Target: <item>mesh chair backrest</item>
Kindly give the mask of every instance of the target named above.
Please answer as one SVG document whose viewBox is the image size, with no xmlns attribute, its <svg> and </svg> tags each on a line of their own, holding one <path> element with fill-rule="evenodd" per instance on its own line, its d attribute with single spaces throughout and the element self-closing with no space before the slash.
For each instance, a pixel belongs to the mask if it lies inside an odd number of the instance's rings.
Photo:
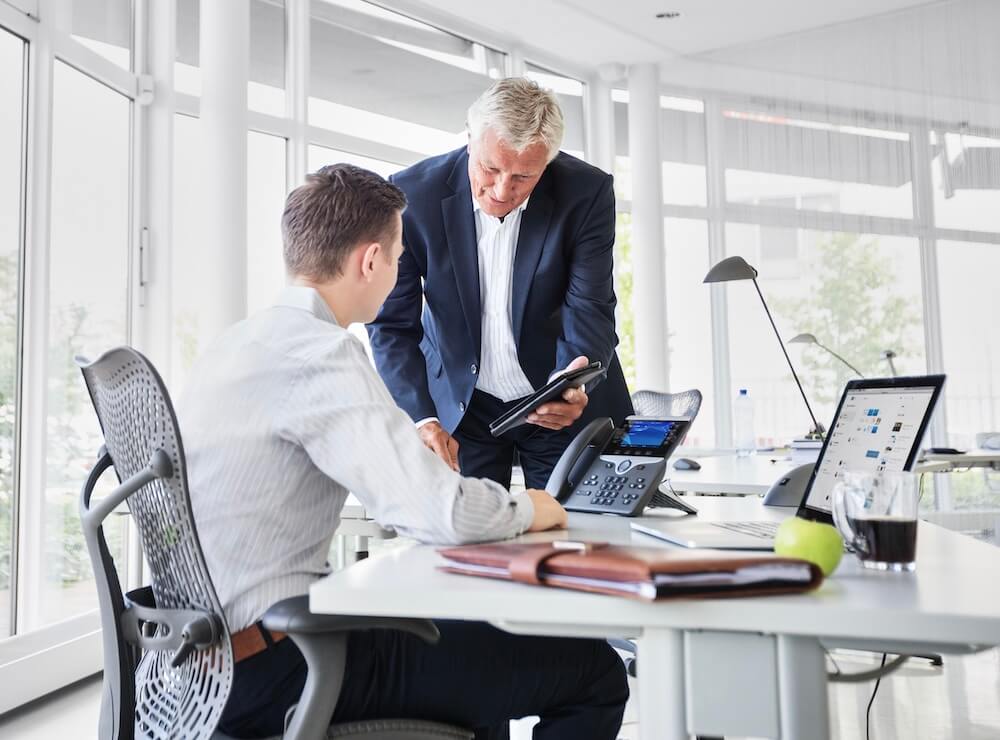
<svg viewBox="0 0 1000 740">
<path fill-rule="evenodd" d="M 109 351 L 98 360 L 81 368 L 89 391 L 119 480 L 125 480 L 148 466 L 152 453 L 159 448 L 169 456 L 174 475 L 151 482 L 127 499 L 133 521 L 138 528 L 151 576 L 151 584 L 157 608 L 199 610 L 216 615 L 224 626 L 224 616 L 205 563 L 192 516 L 183 450 L 176 418 L 166 388 L 152 364 L 136 350 L 124 347 Z M 198 740 L 211 737 L 229 694 L 233 671 L 233 659 L 228 630 L 224 629 L 220 640 L 209 649 L 194 651 L 178 668 L 170 668 L 171 652 L 147 652 L 136 671 L 136 715 L 135 736 L 139 738 Z"/>
<path fill-rule="evenodd" d="M 702 394 L 697 388 L 685 391 L 673 393 L 666 393 L 648 390 L 640 390 L 632 394 L 632 399 L 636 414 L 642 416 L 660 417 L 665 416 L 681 416 L 693 419 L 697 416 L 702 400 Z"/>
</svg>

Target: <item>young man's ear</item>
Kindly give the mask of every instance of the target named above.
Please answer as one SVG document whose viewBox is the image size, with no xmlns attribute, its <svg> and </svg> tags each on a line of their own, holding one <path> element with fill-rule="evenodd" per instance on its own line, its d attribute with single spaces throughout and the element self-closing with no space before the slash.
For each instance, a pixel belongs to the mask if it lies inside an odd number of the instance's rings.
<svg viewBox="0 0 1000 740">
<path fill-rule="evenodd" d="M 382 248 L 379 242 L 373 242 L 362 248 L 361 263 L 361 273 L 364 280 L 370 281 L 373 276 L 377 259 L 383 261 Z"/>
</svg>

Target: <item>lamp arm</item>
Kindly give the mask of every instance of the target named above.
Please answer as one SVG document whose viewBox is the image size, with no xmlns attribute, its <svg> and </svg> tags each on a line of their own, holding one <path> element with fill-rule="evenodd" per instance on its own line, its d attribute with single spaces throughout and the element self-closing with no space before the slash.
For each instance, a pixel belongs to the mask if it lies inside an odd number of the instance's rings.
<svg viewBox="0 0 1000 740">
<path fill-rule="evenodd" d="M 852 370 L 857 375 L 863 380 L 866 376 L 839 354 L 828 347 L 822 344 L 817 341 L 816 344 L 835 357 Z"/>
<path fill-rule="evenodd" d="M 801 383 L 796 373 L 773 318 L 758 284 L 756 279 L 753 279 L 753 283 L 757 291 L 768 318 L 771 324 L 783 353 L 814 425 L 814 429 L 822 436 L 821 428 L 816 418 L 810 405 Z"/>
</svg>

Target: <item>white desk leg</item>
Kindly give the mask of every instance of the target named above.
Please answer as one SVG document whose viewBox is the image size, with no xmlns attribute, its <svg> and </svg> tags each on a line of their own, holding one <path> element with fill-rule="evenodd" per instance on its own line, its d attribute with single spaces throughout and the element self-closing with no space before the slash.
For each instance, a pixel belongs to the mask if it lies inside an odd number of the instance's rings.
<svg viewBox="0 0 1000 740">
<path fill-rule="evenodd" d="M 683 635 L 682 631 L 660 628 L 644 628 L 642 635 L 637 641 L 639 710 L 639 740 L 689 740 L 686 730 L 685 713 Z"/>
<path fill-rule="evenodd" d="M 335 542 L 337 558 L 337 570 L 342 570 L 347 567 L 350 563 L 348 560 L 347 535 L 337 534 L 339 535 L 335 535 Z"/>
<path fill-rule="evenodd" d="M 782 635 L 777 636 L 778 645 L 778 671 L 781 738 L 790 740 L 807 737 L 811 740 L 829 740 L 829 713 L 825 657 L 825 652 L 816 638 Z"/>
</svg>

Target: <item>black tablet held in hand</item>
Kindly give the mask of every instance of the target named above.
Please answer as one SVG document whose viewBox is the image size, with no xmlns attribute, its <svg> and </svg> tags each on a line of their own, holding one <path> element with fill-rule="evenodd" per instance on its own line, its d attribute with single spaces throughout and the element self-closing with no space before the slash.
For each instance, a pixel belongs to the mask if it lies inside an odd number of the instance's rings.
<svg viewBox="0 0 1000 740">
<path fill-rule="evenodd" d="M 559 399 L 567 388 L 585 387 L 589 382 L 605 376 L 607 371 L 599 361 L 594 361 L 585 367 L 574 370 L 556 377 L 536 392 L 526 397 L 490 424 L 490 432 L 494 437 L 498 437 L 511 429 L 526 423 L 526 417 L 537 408 L 547 402 Z"/>
</svg>

